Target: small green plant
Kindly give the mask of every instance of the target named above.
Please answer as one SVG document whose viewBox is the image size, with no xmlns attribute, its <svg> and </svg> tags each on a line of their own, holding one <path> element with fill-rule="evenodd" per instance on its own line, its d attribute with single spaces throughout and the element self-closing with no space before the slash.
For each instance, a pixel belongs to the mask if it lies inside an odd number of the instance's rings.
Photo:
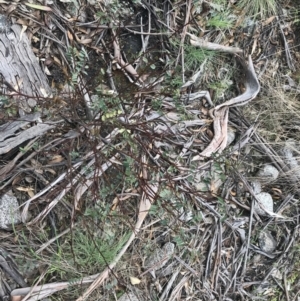
<svg viewBox="0 0 300 301">
<path fill-rule="evenodd" d="M 92 108 L 95 111 L 100 111 L 102 114 L 102 120 L 115 119 L 116 116 L 122 112 L 120 109 L 121 100 L 117 97 L 111 96 L 104 96 L 99 93 L 97 96 L 97 98 L 93 101 Z"/>
<path fill-rule="evenodd" d="M 223 29 L 229 29 L 233 27 L 234 21 L 233 17 L 227 13 L 218 13 L 216 14 L 212 14 L 212 15 L 208 20 L 207 22 L 208 26 L 214 27 L 214 28 L 222 30 Z"/>
<path fill-rule="evenodd" d="M 210 14 L 208 17 L 207 21 L 207 25 L 214 28 L 218 30 L 224 30 L 232 28 L 234 26 L 234 22 L 237 18 L 237 16 L 231 13 L 229 9 L 228 8 L 228 1 L 224 0 L 215 0 L 209 4 L 212 9 Z"/>
<path fill-rule="evenodd" d="M 8 97 L 4 95 L 0 95 L 0 106 L 4 106 L 2 105 L 6 106 L 9 105 L 10 102 Z"/>
<path fill-rule="evenodd" d="M 74 160 L 80 156 L 79 152 L 75 151 L 71 151 L 70 154 L 71 160 Z"/>
<path fill-rule="evenodd" d="M 134 170 L 135 160 L 132 158 L 128 156 L 126 156 L 126 158 L 124 162 L 123 161 L 123 165 L 125 169 L 125 179 L 124 179 L 128 186 L 132 187 L 136 186 L 137 182 L 137 178 L 135 173 Z"/>
<path fill-rule="evenodd" d="M 238 3 L 238 7 L 248 16 L 259 17 L 262 19 L 268 16 L 275 15 L 276 13 L 276 0 L 254 0 L 250 1 L 246 0 L 240 0 Z"/>
<path fill-rule="evenodd" d="M 71 76 L 71 84 L 75 86 L 78 82 L 78 78 L 81 73 L 86 74 L 85 68 L 86 64 L 87 58 L 88 57 L 86 52 L 83 47 L 79 52 L 76 47 L 69 47 L 66 52 L 66 56 L 72 67 Z"/>
<path fill-rule="evenodd" d="M 62 279 L 65 278 L 80 278 L 82 274 L 96 273 L 102 270 L 112 261 L 128 239 L 129 234 L 125 234 L 120 237 L 115 237 L 102 235 L 101 237 L 93 236 L 89 233 L 84 233 L 78 230 L 73 233 L 69 241 L 60 246 L 59 251 L 53 255 L 49 269 L 49 272 L 54 273 L 58 273 Z"/>
<path fill-rule="evenodd" d="M 211 51 L 199 48 L 196 47 L 185 43 L 183 46 L 184 52 L 185 69 L 188 70 L 193 70 L 199 68 L 202 63 L 206 60 L 210 60 L 214 57 L 215 53 L 214 51 Z M 171 44 L 174 48 L 174 53 L 178 53 L 179 49 L 180 45 L 181 47 L 180 40 L 176 39 L 170 39 Z M 182 81 L 181 77 L 179 77 L 181 82 L 181 86 L 182 85 Z"/>
<path fill-rule="evenodd" d="M 207 86 L 215 92 L 215 99 L 219 99 L 219 98 L 224 96 L 225 91 L 229 89 L 232 85 L 233 83 L 229 78 L 225 78 L 219 81 L 213 82 Z"/>
</svg>

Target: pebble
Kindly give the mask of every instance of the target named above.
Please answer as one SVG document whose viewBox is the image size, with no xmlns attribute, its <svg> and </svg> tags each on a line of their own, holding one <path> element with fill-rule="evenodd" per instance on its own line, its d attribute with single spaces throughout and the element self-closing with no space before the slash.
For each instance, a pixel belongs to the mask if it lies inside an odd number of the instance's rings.
<svg viewBox="0 0 300 301">
<path fill-rule="evenodd" d="M 259 235 L 259 245 L 262 251 L 266 252 L 267 253 L 271 253 L 275 250 L 277 246 L 277 242 L 276 241 L 269 231 L 261 231 Z"/>
<path fill-rule="evenodd" d="M 264 208 L 273 213 L 273 201 L 272 197 L 269 193 L 263 192 L 256 194 L 255 196 L 260 203 L 260 205 L 255 199 L 255 204 L 254 208 L 257 213 L 258 214 L 264 216 L 268 215 L 268 213 L 264 210 L 263 209 Z M 262 206 L 260 206 L 261 203 Z M 263 208 L 262 207 L 263 205 Z"/>
<path fill-rule="evenodd" d="M 236 136 L 236 132 L 234 128 L 230 127 L 228 127 L 227 134 L 227 141 L 226 146 L 228 146 L 235 140 Z"/>
<path fill-rule="evenodd" d="M 157 249 L 156 249 L 152 255 L 148 258 L 145 261 L 145 268 L 147 269 L 152 268 L 152 270 L 157 270 L 162 268 L 168 261 L 170 259 L 174 252 L 175 247 L 174 243 L 168 242 L 161 248 Z"/>
<path fill-rule="evenodd" d="M 261 184 L 259 181 L 255 180 L 251 182 L 250 183 L 255 195 L 260 193 L 262 189 Z"/>
<path fill-rule="evenodd" d="M 19 204 L 17 198 L 13 195 L 12 191 L 8 191 L 7 193 L 3 195 L 0 199 L 0 228 L 5 229 L 9 229 L 12 224 L 17 224 L 21 222 L 21 217 L 19 209 Z"/>
<path fill-rule="evenodd" d="M 264 183 L 265 184 L 270 183 L 274 181 L 278 178 L 279 172 L 275 167 L 269 164 L 266 164 L 259 170 L 256 176 L 257 177 L 259 178 L 260 182 Z"/>
</svg>

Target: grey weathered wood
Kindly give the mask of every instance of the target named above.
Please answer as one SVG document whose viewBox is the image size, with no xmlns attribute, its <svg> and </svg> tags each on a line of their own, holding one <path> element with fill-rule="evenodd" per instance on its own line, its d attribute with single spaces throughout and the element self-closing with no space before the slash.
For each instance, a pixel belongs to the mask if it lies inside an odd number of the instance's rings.
<svg viewBox="0 0 300 301">
<path fill-rule="evenodd" d="M 28 140 L 36 137 L 41 136 L 51 129 L 55 128 L 55 124 L 38 123 L 38 124 L 34 126 L 15 134 L 12 138 L 8 138 L 2 142 L 0 142 L 0 155 L 8 152 L 19 145 Z"/>
<path fill-rule="evenodd" d="M 52 92 L 45 75 L 42 71 L 37 59 L 32 50 L 32 48 L 25 32 L 21 33 L 21 27 L 15 24 L 11 26 L 11 28 L 3 32 L 0 32 L 0 71 L 4 85 L 6 91 L 3 91 L 8 94 L 14 90 L 17 91 L 15 98 L 20 102 L 19 104 L 22 109 L 29 112 L 31 107 L 35 106 L 39 98 L 44 97 L 49 97 Z"/>
<path fill-rule="evenodd" d="M 15 121 L 9 122 L 0 126 L 0 142 L 4 141 L 7 138 L 14 135 L 18 130 L 22 130 L 23 129 L 30 123 L 36 121 L 41 117 L 41 113 L 37 112 L 35 113 L 24 116 L 21 118 Z"/>
</svg>

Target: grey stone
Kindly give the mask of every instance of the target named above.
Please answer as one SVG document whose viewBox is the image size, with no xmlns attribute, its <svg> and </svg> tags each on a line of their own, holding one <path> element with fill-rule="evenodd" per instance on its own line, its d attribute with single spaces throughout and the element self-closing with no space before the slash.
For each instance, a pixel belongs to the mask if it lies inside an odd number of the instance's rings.
<svg viewBox="0 0 300 301">
<path fill-rule="evenodd" d="M 13 194 L 12 191 L 8 191 L 7 193 L 0 198 L 0 228 L 5 229 L 9 229 L 11 225 L 20 223 L 21 221 L 21 217 L 19 209 L 19 205 L 17 199 Z"/>
<path fill-rule="evenodd" d="M 261 231 L 259 235 L 259 245 L 262 251 L 266 252 L 267 253 L 271 253 L 275 250 L 277 246 L 277 242 L 276 241 L 269 231 Z"/>
<path fill-rule="evenodd" d="M 260 202 L 258 203 L 255 199 L 255 204 L 254 208 L 257 213 L 257 214 L 265 216 L 269 214 L 263 209 L 265 209 L 270 212 L 273 213 L 273 201 L 272 197 L 269 193 L 263 192 L 260 193 L 255 195 L 256 199 Z"/>
<path fill-rule="evenodd" d="M 162 268 L 166 264 L 173 254 L 174 252 L 175 246 L 173 243 L 169 242 L 167 242 L 162 248 L 156 249 L 152 255 L 148 258 L 145 261 L 145 268 L 147 269 L 152 268 L 152 270 L 157 270 Z"/>
<path fill-rule="evenodd" d="M 254 192 L 254 194 L 258 194 L 260 193 L 262 189 L 261 184 L 259 181 L 255 180 L 251 182 L 250 183 L 252 188 Z"/>
<path fill-rule="evenodd" d="M 257 176 L 262 183 L 270 183 L 274 181 L 278 178 L 279 172 L 275 167 L 269 164 L 266 164 L 258 171 Z"/>
<path fill-rule="evenodd" d="M 234 128 L 230 127 L 228 127 L 227 134 L 227 141 L 226 146 L 228 146 L 234 141 L 236 136 L 236 132 Z"/>
</svg>

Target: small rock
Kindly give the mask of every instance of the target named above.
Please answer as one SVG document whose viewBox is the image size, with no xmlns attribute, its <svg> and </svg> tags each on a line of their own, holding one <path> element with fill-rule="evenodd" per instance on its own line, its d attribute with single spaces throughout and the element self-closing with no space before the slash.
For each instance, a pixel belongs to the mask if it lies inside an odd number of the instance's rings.
<svg viewBox="0 0 300 301">
<path fill-rule="evenodd" d="M 275 167 L 269 164 L 267 164 L 263 166 L 263 168 L 258 171 L 257 176 L 262 183 L 270 183 L 274 181 L 278 178 L 279 172 Z"/>
<path fill-rule="evenodd" d="M 16 197 L 13 195 L 12 191 L 8 191 L 7 193 L 0 198 L 0 228 L 5 229 L 9 229 L 9 226 L 13 224 L 17 224 L 21 222 L 21 217 L 19 209 L 19 205 Z"/>
<path fill-rule="evenodd" d="M 259 181 L 255 180 L 251 182 L 250 183 L 250 184 L 253 190 L 255 195 L 260 193 L 262 189 L 261 187 L 261 183 Z"/>
<path fill-rule="evenodd" d="M 262 231 L 259 235 L 259 245 L 262 251 L 266 252 L 267 253 L 271 253 L 276 249 L 277 243 L 273 236 L 267 231 Z"/>
<path fill-rule="evenodd" d="M 288 173 L 293 182 L 298 182 L 300 177 L 300 171 L 298 162 L 297 158 L 298 158 L 299 151 L 299 147 L 295 141 L 291 139 L 288 139 L 285 143 L 284 147 L 280 152 L 282 156 L 284 161 L 287 165 L 290 170 Z M 295 152 L 296 156 L 294 154 Z"/>
<path fill-rule="evenodd" d="M 226 146 L 228 146 L 234 141 L 236 136 L 236 132 L 234 128 L 230 127 L 228 127 L 227 134 L 227 141 Z"/>
<path fill-rule="evenodd" d="M 152 255 L 148 258 L 145 261 L 145 268 L 147 269 L 152 268 L 152 270 L 158 270 L 162 268 L 166 264 L 173 254 L 174 252 L 175 246 L 173 243 L 169 242 L 168 242 L 160 249 L 156 249 Z"/>
<path fill-rule="evenodd" d="M 261 263 L 262 259 L 262 255 L 258 254 L 255 254 L 253 257 L 253 261 L 254 265 L 256 265 L 260 263 Z"/>
<path fill-rule="evenodd" d="M 276 268 L 274 268 L 271 273 L 272 276 L 280 280 L 284 279 L 283 278 L 282 272 L 278 269 Z"/>
<path fill-rule="evenodd" d="M 257 213 L 258 214 L 264 216 L 268 215 L 268 214 L 264 209 L 268 210 L 268 211 L 273 213 L 273 201 L 272 197 L 269 193 L 263 192 L 260 193 L 255 195 L 256 199 L 260 202 L 258 203 L 255 199 L 255 203 L 254 208 Z"/>
</svg>

